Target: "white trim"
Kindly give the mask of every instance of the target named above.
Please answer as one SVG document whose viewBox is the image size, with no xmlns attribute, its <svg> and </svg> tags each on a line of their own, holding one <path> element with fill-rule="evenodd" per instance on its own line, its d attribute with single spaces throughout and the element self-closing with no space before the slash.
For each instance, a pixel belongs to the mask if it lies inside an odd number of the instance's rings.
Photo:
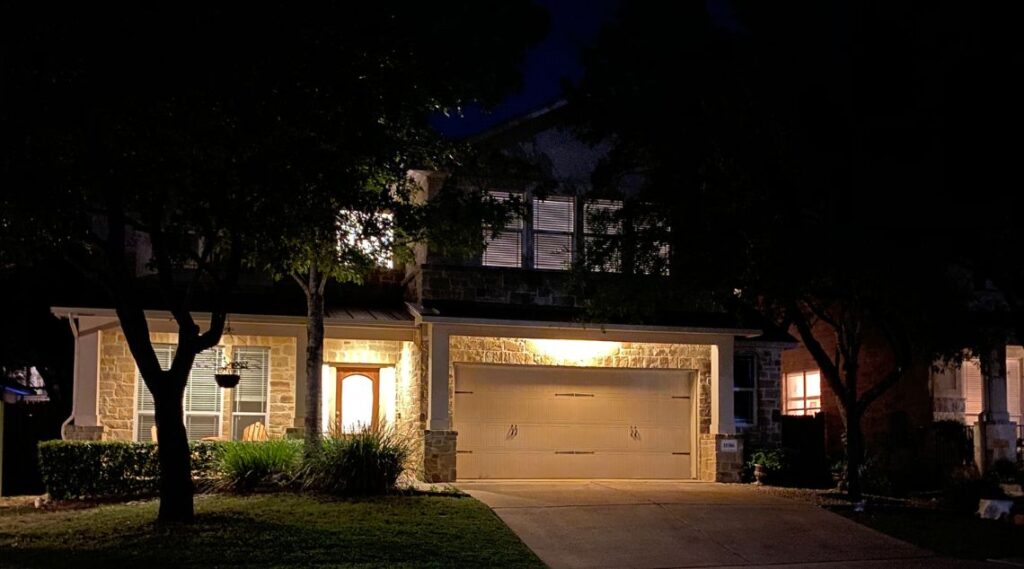
<svg viewBox="0 0 1024 569">
<path fill-rule="evenodd" d="M 325 317 L 324 322 L 325 327 L 349 327 L 394 328 L 405 329 L 416 327 L 413 320 L 372 320 L 330 317 Z M 306 323 L 306 316 L 294 316 L 243 314 L 231 313 L 230 318 L 232 323 L 245 323 L 275 325 L 300 325 L 304 327 Z M 108 308 L 66 307 L 55 306 L 50 308 L 52 314 L 59 317 L 82 316 L 116 317 L 116 310 Z M 146 320 L 160 320 L 173 321 L 173 316 L 169 311 L 155 310 L 145 310 Z M 192 314 L 197 322 L 205 323 L 209 322 L 209 314 L 200 312 Z"/>
<path fill-rule="evenodd" d="M 731 336 L 753 338 L 762 334 L 762 330 L 747 328 L 709 328 L 672 326 L 581 323 L 558 321 L 511 320 L 499 319 L 452 317 L 425 315 L 411 303 L 406 303 L 413 314 L 417 323 L 444 324 L 454 325 L 459 324 L 478 326 L 489 326 L 513 328 L 533 328 L 559 330 L 582 330 L 606 332 L 652 332 L 706 335 Z M 452 332 L 456 335 L 462 335 L 462 332 Z"/>
</svg>

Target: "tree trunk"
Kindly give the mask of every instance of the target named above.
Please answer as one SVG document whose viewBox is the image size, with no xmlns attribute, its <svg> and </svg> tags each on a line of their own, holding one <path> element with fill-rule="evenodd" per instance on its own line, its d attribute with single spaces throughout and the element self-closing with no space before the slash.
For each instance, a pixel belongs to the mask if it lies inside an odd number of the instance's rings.
<svg viewBox="0 0 1024 569">
<path fill-rule="evenodd" d="M 861 501 L 863 489 L 861 475 L 861 469 L 864 463 L 864 440 L 860 413 L 852 410 L 847 410 L 846 414 L 845 429 L 846 433 L 845 442 L 847 460 L 846 469 L 847 491 L 849 498 L 854 501 Z"/>
<path fill-rule="evenodd" d="M 304 433 L 306 452 L 310 453 L 318 449 L 321 438 L 321 391 L 323 356 L 324 324 L 324 299 L 323 288 L 320 282 L 321 278 L 314 267 L 310 269 L 309 284 L 305 289 L 307 297 L 307 349 L 306 372 L 306 411 Z"/>
<path fill-rule="evenodd" d="M 160 466 L 160 504 L 158 518 L 159 522 L 191 522 L 194 515 L 193 501 L 194 487 L 191 475 L 191 455 L 183 415 L 183 395 L 187 377 L 172 377 L 168 371 L 168 376 L 161 379 L 160 388 L 153 391 L 158 442 L 157 447 Z"/>
</svg>

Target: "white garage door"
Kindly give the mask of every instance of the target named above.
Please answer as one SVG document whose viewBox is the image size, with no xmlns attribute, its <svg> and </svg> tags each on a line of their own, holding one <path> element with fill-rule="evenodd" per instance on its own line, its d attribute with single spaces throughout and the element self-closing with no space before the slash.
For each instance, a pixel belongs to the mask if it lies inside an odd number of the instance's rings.
<svg viewBox="0 0 1024 569">
<path fill-rule="evenodd" d="M 459 478 L 626 478 L 681 479 L 692 478 L 692 372 L 681 370 L 658 370 L 457 364 L 453 423 L 457 434 L 457 469 Z"/>
</svg>

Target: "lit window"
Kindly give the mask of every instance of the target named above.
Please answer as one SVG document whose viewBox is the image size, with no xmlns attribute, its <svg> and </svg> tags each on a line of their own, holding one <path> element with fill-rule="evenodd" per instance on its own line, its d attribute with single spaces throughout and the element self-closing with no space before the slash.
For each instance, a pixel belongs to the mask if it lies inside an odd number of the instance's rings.
<svg viewBox="0 0 1024 569">
<path fill-rule="evenodd" d="M 339 213 L 338 221 L 339 233 L 339 250 L 344 262 L 354 257 L 380 267 L 393 268 L 393 250 L 394 238 L 393 217 L 390 213 L 376 212 L 372 213 L 344 210 Z"/>
<path fill-rule="evenodd" d="M 591 200 L 584 205 L 584 229 L 586 249 L 589 267 L 604 272 L 621 272 L 622 223 L 620 217 L 623 202 L 615 200 Z"/>
<path fill-rule="evenodd" d="M 238 385 L 232 389 L 232 439 L 241 440 L 246 429 L 257 423 L 267 426 L 269 421 L 268 408 L 269 376 L 269 347 L 248 347 L 238 346 L 232 348 L 232 361 L 245 363 L 246 367 L 237 371 L 240 377 Z"/>
<path fill-rule="evenodd" d="M 818 370 L 809 371 L 786 374 L 785 381 L 784 413 L 788 415 L 807 415 L 819 413 L 821 407 L 821 397 L 820 374 Z"/>
<path fill-rule="evenodd" d="M 739 426 L 748 426 L 756 424 L 757 407 L 756 386 L 756 361 L 753 355 L 741 355 L 734 358 L 734 423 Z"/>
<path fill-rule="evenodd" d="M 533 199 L 533 210 L 534 268 L 564 270 L 570 268 L 573 260 L 573 238 L 575 223 L 575 200 L 571 197 L 551 197 L 547 199 Z"/>
<path fill-rule="evenodd" d="M 521 218 L 515 216 L 503 229 L 495 234 L 492 228 L 484 228 L 483 232 L 485 247 L 481 261 L 484 266 L 505 267 L 517 268 L 522 266 L 522 242 L 523 224 Z M 511 200 L 513 195 L 507 192 L 497 192 L 493 191 L 488 194 L 497 201 L 506 202 Z"/>
<path fill-rule="evenodd" d="M 214 375 L 223 364 L 223 348 L 217 347 L 199 353 L 196 357 L 186 385 L 183 402 L 185 424 L 188 438 L 194 440 L 220 435 L 221 427 L 222 391 L 215 381 Z M 137 427 L 136 440 L 143 441 L 152 441 L 153 427 L 155 423 L 155 408 L 151 393 L 145 385 L 138 370 L 136 374 Z M 175 353 L 175 346 L 167 344 L 154 345 L 154 350 L 162 369 L 169 369 Z"/>
</svg>

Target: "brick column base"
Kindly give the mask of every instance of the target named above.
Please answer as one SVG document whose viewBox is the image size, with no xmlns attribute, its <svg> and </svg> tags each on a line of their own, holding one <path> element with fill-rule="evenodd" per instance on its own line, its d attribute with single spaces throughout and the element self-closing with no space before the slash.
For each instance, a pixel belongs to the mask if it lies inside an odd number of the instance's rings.
<svg viewBox="0 0 1024 569">
<path fill-rule="evenodd" d="M 457 432 L 446 430 L 442 431 L 432 430 L 426 430 L 424 444 L 424 480 L 431 483 L 452 482 L 456 481 L 456 446 Z"/>
<path fill-rule="evenodd" d="M 996 463 L 1001 461 L 1016 462 L 1016 451 L 1017 431 L 1016 424 L 1012 422 L 984 422 L 980 421 L 974 425 L 974 444 L 975 462 L 979 470 L 983 474 Z"/>
<path fill-rule="evenodd" d="M 703 481 L 737 483 L 741 481 L 741 475 L 743 458 L 743 440 L 737 435 L 715 434 L 701 434 L 699 442 L 699 479 Z M 735 450 L 722 450 L 725 441 L 735 441 Z"/>
<path fill-rule="evenodd" d="M 81 426 L 70 424 L 65 429 L 65 435 L 67 440 L 86 441 L 99 441 L 103 439 L 104 426 Z"/>
</svg>

